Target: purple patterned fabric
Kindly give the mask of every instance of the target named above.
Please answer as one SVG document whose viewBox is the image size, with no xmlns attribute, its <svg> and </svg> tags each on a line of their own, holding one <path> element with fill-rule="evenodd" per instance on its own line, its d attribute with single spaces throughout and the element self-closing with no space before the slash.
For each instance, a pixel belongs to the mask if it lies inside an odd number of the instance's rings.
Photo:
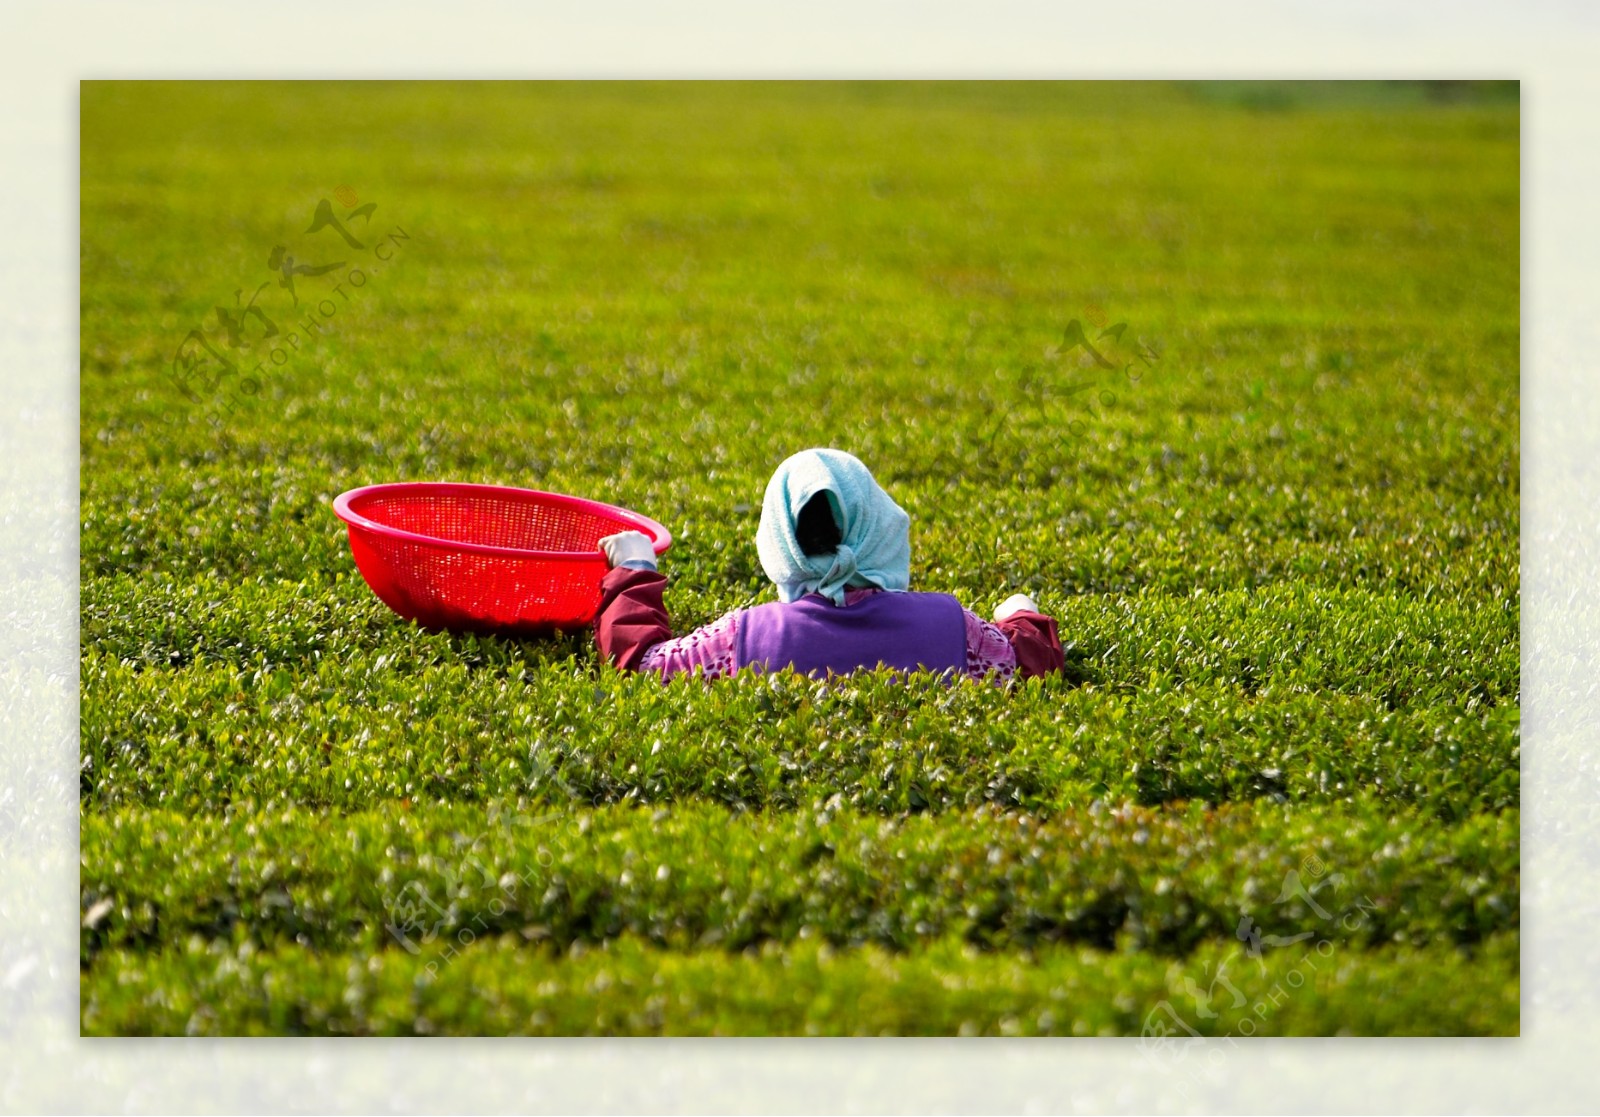
<svg viewBox="0 0 1600 1117">
<path fill-rule="evenodd" d="M 788 667 L 805 674 L 843 673 L 882 665 L 902 671 L 964 672 L 967 665 L 967 637 L 964 610 L 954 596 L 935 593 L 898 592 L 870 594 L 840 607 L 814 593 L 791 603 L 774 602 L 747 610 L 740 621 L 736 649 L 736 669 L 753 666 L 776 671 Z"/>
</svg>

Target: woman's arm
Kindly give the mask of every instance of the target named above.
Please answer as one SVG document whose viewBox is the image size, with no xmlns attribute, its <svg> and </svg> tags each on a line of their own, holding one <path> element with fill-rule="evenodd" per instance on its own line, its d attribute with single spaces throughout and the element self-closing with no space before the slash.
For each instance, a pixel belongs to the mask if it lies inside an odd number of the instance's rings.
<svg viewBox="0 0 1600 1117">
<path fill-rule="evenodd" d="M 729 612 L 717 621 L 674 640 L 662 597 L 667 578 L 653 570 L 618 566 L 610 571 L 602 581 L 602 601 L 596 626 L 597 642 L 602 655 L 621 669 L 654 672 L 665 678 L 700 670 L 708 679 L 734 673 L 740 611 Z"/>
<path fill-rule="evenodd" d="M 1018 677 L 1027 678 L 1064 670 L 1064 655 L 1054 618 L 1036 612 L 1020 612 L 1007 618 L 996 625 L 1007 637 L 1015 652 Z"/>
<path fill-rule="evenodd" d="M 1041 613 L 1030 597 L 1017 593 L 995 610 L 995 627 L 1005 634 L 1014 651 L 1018 676 L 1024 678 L 1064 671 L 1064 655 L 1054 619 Z"/>
<path fill-rule="evenodd" d="M 657 644 L 648 651 L 641 662 L 640 670 L 659 673 L 664 679 L 680 674 L 691 674 L 699 670 L 707 679 L 732 675 L 737 669 L 736 651 L 741 609 L 726 614 L 717 620 L 682 637 Z"/>
<path fill-rule="evenodd" d="M 617 566 L 610 570 L 602 581 L 602 598 L 596 623 L 596 638 L 602 656 L 618 667 L 627 670 L 639 670 L 642 660 L 649 649 L 671 639 L 672 635 L 663 601 L 666 577 L 654 569 Z"/>
</svg>

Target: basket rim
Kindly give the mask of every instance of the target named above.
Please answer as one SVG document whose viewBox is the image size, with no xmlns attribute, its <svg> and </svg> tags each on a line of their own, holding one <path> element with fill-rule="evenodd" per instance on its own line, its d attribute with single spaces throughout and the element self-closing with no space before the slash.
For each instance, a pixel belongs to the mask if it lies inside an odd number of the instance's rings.
<svg viewBox="0 0 1600 1117">
<path fill-rule="evenodd" d="M 524 497 L 536 497 L 541 502 L 610 515 L 652 535 L 654 552 L 659 555 L 671 547 L 672 534 L 657 521 L 622 507 L 570 495 L 503 485 L 457 482 L 391 482 L 358 487 L 339 494 L 333 501 L 333 511 L 346 525 L 398 540 L 442 549 L 494 556 L 588 562 L 606 562 L 601 551 L 547 551 L 450 540 L 401 529 L 372 520 L 353 510 L 352 503 L 368 495 L 399 490 L 418 492 L 425 490 L 436 493 L 512 493 Z"/>
</svg>

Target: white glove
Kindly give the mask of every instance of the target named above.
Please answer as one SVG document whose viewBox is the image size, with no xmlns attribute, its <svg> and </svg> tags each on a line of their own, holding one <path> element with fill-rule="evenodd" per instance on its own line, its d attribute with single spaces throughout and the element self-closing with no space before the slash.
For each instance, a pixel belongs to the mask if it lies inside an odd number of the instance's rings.
<svg viewBox="0 0 1600 1117">
<path fill-rule="evenodd" d="M 1013 595 L 1007 599 L 996 608 L 993 615 L 995 621 L 999 622 L 1019 612 L 1040 612 L 1039 607 L 1029 595 L 1019 593 Z"/>
<path fill-rule="evenodd" d="M 657 569 L 656 556 L 653 544 L 649 536 L 639 531 L 628 530 L 599 539 L 598 546 L 612 568 L 626 566 L 636 569 Z"/>
</svg>

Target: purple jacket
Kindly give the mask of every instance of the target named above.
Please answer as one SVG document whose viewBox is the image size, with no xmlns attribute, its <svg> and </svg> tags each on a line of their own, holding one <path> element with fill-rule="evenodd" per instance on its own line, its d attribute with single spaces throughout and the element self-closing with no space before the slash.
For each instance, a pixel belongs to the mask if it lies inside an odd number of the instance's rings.
<svg viewBox="0 0 1600 1117">
<path fill-rule="evenodd" d="M 966 665 L 966 635 L 963 608 L 954 596 L 938 593 L 896 592 L 873 594 L 852 604 L 838 607 L 816 593 L 790 603 L 773 602 L 746 610 L 738 631 L 736 668 L 759 667 L 770 671 L 791 667 L 798 672 L 813 675 L 837 674 L 883 665 L 902 671 L 962 672 Z"/>
</svg>

